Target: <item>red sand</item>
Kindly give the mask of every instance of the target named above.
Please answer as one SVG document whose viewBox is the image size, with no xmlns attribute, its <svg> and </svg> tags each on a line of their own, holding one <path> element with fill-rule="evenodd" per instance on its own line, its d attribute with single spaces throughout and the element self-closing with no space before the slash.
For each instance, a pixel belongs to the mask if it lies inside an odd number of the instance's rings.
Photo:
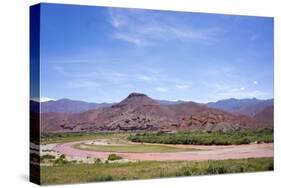
<svg viewBox="0 0 281 188">
<path fill-rule="evenodd" d="M 102 152 L 81 150 L 73 147 L 74 145 L 82 142 L 70 142 L 68 143 L 60 144 L 55 147 L 54 150 L 60 153 L 68 156 L 77 157 L 93 157 L 97 158 L 106 159 L 110 153 L 114 153 L 127 159 L 134 160 L 155 160 L 159 161 L 170 160 L 199 160 L 197 161 L 206 160 L 214 160 L 237 159 L 249 158 L 270 157 L 274 157 L 274 150 L 273 143 L 265 144 L 257 144 L 241 145 L 219 146 L 211 146 L 189 145 L 183 146 L 177 145 L 177 147 L 185 147 L 190 148 L 201 149 L 201 151 L 172 152 L 160 153 L 132 153 L 110 152 Z"/>
</svg>

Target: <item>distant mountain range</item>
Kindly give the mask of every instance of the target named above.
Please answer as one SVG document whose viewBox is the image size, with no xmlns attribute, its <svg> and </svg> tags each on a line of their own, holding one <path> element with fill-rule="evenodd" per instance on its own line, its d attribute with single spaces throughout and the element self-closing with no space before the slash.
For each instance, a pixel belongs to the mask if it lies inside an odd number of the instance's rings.
<svg viewBox="0 0 281 188">
<path fill-rule="evenodd" d="M 41 113 L 48 112 L 60 112 L 75 113 L 79 113 L 99 108 L 111 106 L 113 104 L 111 103 L 90 103 L 82 101 L 66 99 L 59 99 L 61 100 L 52 101 L 54 100 L 43 102 L 41 104 Z"/>
<path fill-rule="evenodd" d="M 216 102 L 211 102 L 204 104 L 208 107 L 223 110 L 228 112 L 246 115 L 250 116 L 254 116 L 261 111 L 267 107 L 273 106 L 273 99 L 264 100 L 260 100 L 255 98 L 249 99 L 241 99 L 229 98 L 231 99 L 220 100 Z M 61 100 L 41 102 L 41 113 L 50 112 L 56 112 L 75 113 L 79 113 L 91 110 L 106 107 L 110 107 L 116 103 L 91 103 L 82 101 L 67 99 L 59 99 Z M 165 105 L 171 105 L 184 103 L 186 101 L 180 101 L 182 100 L 177 101 L 159 100 L 158 103 Z M 34 107 L 37 104 L 33 104 Z"/>
<path fill-rule="evenodd" d="M 273 99 L 264 100 L 260 100 L 255 98 L 249 99 L 240 99 L 230 98 L 232 99 L 221 100 L 216 102 L 212 102 L 205 104 L 209 107 L 218 109 L 226 111 L 233 113 L 242 114 L 251 116 L 255 116 L 256 114 L 260 112 L 267 107 L 272 107 L 274 102 Z"/>
<path fill-rule="evenodd" d="M 168 131 L 187 131 L 191 130 L 210 131 L 222 130 L 224 131 L 247 128 L 253 129 L 273 126 L 273 102 L 255 99 L 246 99 L 247 103 L 243 100 L 231 99 L 220 101 L 213 103 L 202 104 L 193 102 L 188 102 L 178 101 L 176 102 L 155 100 L 144 94 L 138 93 L 131 93 L 128 97 L 118 103 L 114 104 L 104 103 L 100 104 L 96 103 L 88 103 L 80 101 L 74 101 L 66 99 L 55 101 L 50 101 L 41 103 L 41 130 L 44 132 L 80 132 L 103 131 L 157 131 L 161 130 Z M 244 109 L 251 109 L 250 113 Z M 236 109 L 242 109 L 241 112 Z M 225 108 L 223 110 L 217 108 Z M 251 108 L 257 108 L 254 110 Z"/>
</svg>

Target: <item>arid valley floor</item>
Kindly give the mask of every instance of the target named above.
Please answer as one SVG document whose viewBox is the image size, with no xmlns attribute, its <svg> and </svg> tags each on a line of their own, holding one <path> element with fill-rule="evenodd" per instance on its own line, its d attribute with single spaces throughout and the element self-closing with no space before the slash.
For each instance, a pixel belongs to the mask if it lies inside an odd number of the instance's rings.
<svg viewBox="0 0 281 188">
<path fill-rule="evenodd" d="M 164 102 L 153 99 L 144 94 L 133 93 L 120 102 L 90 109 L 88 104 L 83 102 L 67 100 L 52 101 L 41 104 L 40 128 L 35 120 L 33 126 L 40 129 L 40 139 L 31 141 L 31 174 L 40 174 L 40 184 L 57 184 L 100 181 L 123 180 L 202 175 L 249 172 L 270 171 L 274 169 L 273 105 L 273 100 L 262 100 L 252 99 L 238 100 L 230 99 L 218 103 L 236 104 L 236 108 L 225 108 L 217 107 L 215 103 L 201 104 L 193 102 Z M 75 108 L 76 112 L 70 112 L 64 107 Z M 86 110 L 79 111 L 79 107 L 84 110 L 86 104 Z M 39 117 L 37 112 L 33 118 Z"/>
</svg>

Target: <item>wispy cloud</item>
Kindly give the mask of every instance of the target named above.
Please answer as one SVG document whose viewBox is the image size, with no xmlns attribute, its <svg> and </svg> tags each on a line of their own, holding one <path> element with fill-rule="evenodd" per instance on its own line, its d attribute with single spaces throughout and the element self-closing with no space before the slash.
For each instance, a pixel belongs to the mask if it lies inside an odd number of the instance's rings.
<svg viewBox="0 0 281 188">
<path fill-rule="evenodd" d="M 53 69 L 55 71 L 62 77 L 66 79 L 65 87 L 72 89 L 85 88 L 97 88 L 102 85 L 101 84 L 105 85 L 107 83 L 115 84 L 119 84 L 124 81 L 128 81 L 128 75 L 117 71 L 105 70 L 90 71 L 84 70 L 66 70 L 68 69 L 60 66 L 54 66 Z"/>
<path fill-rule="evenodd" d="M 241 88 L 236 88 L 230 89 L 230 92 L 235 93 L 236 92 L 240 92 L 240 93 L 246 90 L 245 89 L 244 87 L 239 87 Z"/>
<path fill-rule="evenodd" d="M 171 88 L 181 90 L 189 89 L 192 85 L 190 81 L 179 79 L 181 78 L 176 78 L 172 77 L 168 74 L 166 74 L 163 72 L 155 70 L 147 71 L 142 74 L 136 75 L 135 79 L 138 81 L 146 83 L 148 87 L 151 86 L 151 87 L 155 87 L 154 89 L 158 91 L 165 92 L 169 90 L 165 87 L 157 87 L 160 86 L 168 86 Z"/>
<path fill-rule="evenodd" d="M 114 33 L 112 36 L 117 39 L 121 40 L 137 45 L 137 46 L 141 46 L 149 44 L 148 42 L 144 40 L 139 37 L 134 35 L 135 34 L 121 33 Z"/>
<path fill-rule="evenodd" d="M 191 87 L 189 84 L 179 84 L 174 86 L 178 89 L 187 89 Z"/>
<path fill-rule="evenodd" d="M 154 12 L 147 13 L 147 11 L 132 9 L 134 10 L 114 9 L 109 9 L 110 22 L 114 30 L 112 36 L 112 37 L 116 39 L 125 41 L 138 46 L 149 45 L 162 41 L 177 40 L 181 42 L 195 42 L 203 44 L 209 44 L 213 43 L 216 38 L 216 35 L 222 30 L 218 27 L 195 27 L 181 19 L 172 15 L 163 14 Z"/>
<path fill-rule="evenodd" d="M 214 87 L 214 91 L 213 94 L 210 93 L 211 96 L 212 94 L 216 99 L 235 98 L 270 98 L 270 94 L 266 92 L 257 89 L 253 89 L 245 87 L 234 87 L 233 85 L 225 83 L 226 84 L 216 84 L 212 87 Z"/>
<path fill-rule="evenodd" d="M 117 71 L 107 70 L 94 70 L 96 71 L 88 70 L 68 70 L 68 69 L 61 66 L 54 66 L 53 69 L 55 71 L 61 75 L 61 76 L 65 76 L 71 78 L 105 78 L 111 80 L 116 80 L 125 79 L 127 75 L 123 73 Z"/>
<path fill-rule="evenodd" d="M 159 92 L 165 92 L 169 91 L 169 89 L 164 87 L 156 87 L 155 90 Z"/>
<path fill-rule="evenodd" d="M 157 78 L 153 76 L 143 75 L 138 75 L 135 77 L 139 80 L 144 81 L 153 81 L 157 80 Z"/>
<path fill-rule="evenodd" d="M 258 85 L 260 83 L 257 81 L 253 81 L 254 86 L 255 85 Z"/>
</svg>

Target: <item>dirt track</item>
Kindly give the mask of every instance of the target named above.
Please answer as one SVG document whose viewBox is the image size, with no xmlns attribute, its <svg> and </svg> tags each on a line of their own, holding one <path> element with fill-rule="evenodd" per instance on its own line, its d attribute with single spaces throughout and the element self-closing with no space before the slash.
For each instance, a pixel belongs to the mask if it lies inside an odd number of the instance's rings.
<svg viewBox="0 0 281 188">
<path fill-rule="evenodd" d="M 76 144 L 82 142 L 70 142 L 68 143 L 60 144 L 55 147 L 54 150 L 60 153 L 68 156 L 77 157 L 92 157 L 106 159 L 110 153 L 114 153 L 127 159 L 134 160 L 155 160 L 159 161 L 170 160 L 213 160 L 236 159 L 250 158 L 267 157 L 273 157 L 274 151 L 273 143 L 265 144 L 256 144 L 242 145 L 220 146 L 210 146 L 190 145 L 182 146 L 178 145 L 177 147 L 183 147 L 199 149 L 201 151 L 176 152 L 160 153 L 127 153 L 109 152 L 105 152 L 89 151 L 77 149 L 73 147 Z"/>
</svg>

